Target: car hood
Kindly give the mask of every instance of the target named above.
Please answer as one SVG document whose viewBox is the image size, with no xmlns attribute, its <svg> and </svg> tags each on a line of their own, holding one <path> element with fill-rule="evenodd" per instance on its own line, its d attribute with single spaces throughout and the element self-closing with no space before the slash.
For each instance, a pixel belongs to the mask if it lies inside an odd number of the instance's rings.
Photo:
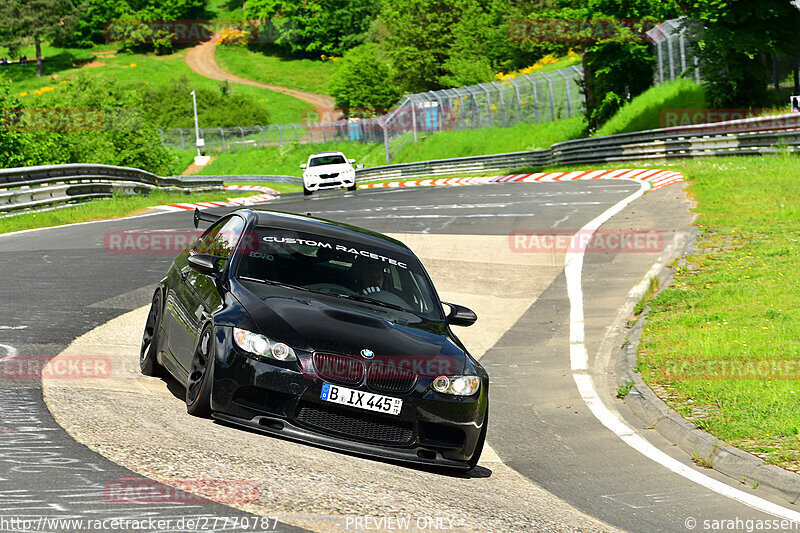
<svg viewBox="0 0 800 533">
<path fill-rule="evenodd" d="M 253 296 L 243 303 L 256 326 L 265 336 L 304 351 L 340 354 L 361 357 L 364 349 L 374 353 L 374 360 L 407 361 L 415 364 L 421 360 L 436 359 L 440 369 L 444 366 L 456 375 L 464 369 L 466 356 L 462 348 L 451 339 L 445 322 L 428 320 L 411 314 L 320 294 L 310 294 L 286 288 L 270 286 L 252 287 L 252 293 L 249 286 L 244 292 Z"/>
<path fill-rule="evenodd" d="M 347 164 L 325 165 L 324 166 L 310 167 L 305 170 L 305 175 L 310 175 L 317 176 L 321 174 L 343 173 L 347 171 L 353 170 L 353 166 L 348 163 Z"/>
</svg>

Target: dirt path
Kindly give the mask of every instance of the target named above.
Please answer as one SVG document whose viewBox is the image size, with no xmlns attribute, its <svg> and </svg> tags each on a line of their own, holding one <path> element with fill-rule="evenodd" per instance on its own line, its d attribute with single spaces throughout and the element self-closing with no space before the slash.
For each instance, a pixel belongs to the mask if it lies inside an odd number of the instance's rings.
<svg viewBox="0 0 800 533">
<path fill-rule="evenodd" d="M 217 34 L 209 41 L 200 44 L 189 50 L 186 55 L 186 61 L 189 67 L 202 76 L 221 81 L 227 80 L 231 82 L 249 85 L 282 93 L 312 104 L 322 120 L 335 120 L 334 112 L 335 102 L 333 98 L 329 96 L 306 92 L 280 86 L 264 84 L 234 75 L 226 71 L 215 62 L 215 51 L 220 34 Z"/>
</svg>

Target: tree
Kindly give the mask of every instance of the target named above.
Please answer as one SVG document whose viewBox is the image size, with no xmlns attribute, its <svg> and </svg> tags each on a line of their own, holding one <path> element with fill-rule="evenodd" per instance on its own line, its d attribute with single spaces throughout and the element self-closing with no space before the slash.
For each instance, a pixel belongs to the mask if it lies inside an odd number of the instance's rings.
<svg viewBox="0 0 800 533">
<path fill-rule="evenodd" d="M 36 64 L 36 76 L 40 78 L 43 74 L 41 48 L 42 41 L 60 37 L 70 33 L 78 14 L 78 10 L 71 0 L 0 0 L 0 32 L 7 46 L 13 51 L 32 40 L 35 46 Z"/>
<path fill-rule="evenodd" d="M 373 43 L 368 43 L 349 50 L 340 61 L 337 69 L 331 81 L 331 92 L 336 101 L 336 107 L 342 109 L 346 116 L 370 117 L 384 113 L 396 103 L 400 96 L 399 90 L 390 82 L 392 78 L 390 69 L 377 44 Z"/>
<path fill-rule="evenodd" d="M 796 33 L 800 23 L 800 12 L 792 0 L 695 0 L 689 1 L 683 0 L 682 4 L 689 17 L 700 22 L 703 28 L 699 36 L 698 46 L 701 59 L 701 66 L 710 105 L 717 107 L 745 107 L 763 105 L 767 98 L 766 90 L 768 79 L 766 68 L 766 57 L 791 48 L 797 43 Z"/>
<path fill-rule="evenodd" d="M 246 17 L 264 20 L 276 20 L 279 33 L 276 43 L 290 51 L 311 54 L 341 55 L 347 50 L 364 42 L 364 35 L 380 10 L 380 0 L 307 0 L 300 2 L 293 0 L 248 0 L 246 4 Z"/>
</svg>

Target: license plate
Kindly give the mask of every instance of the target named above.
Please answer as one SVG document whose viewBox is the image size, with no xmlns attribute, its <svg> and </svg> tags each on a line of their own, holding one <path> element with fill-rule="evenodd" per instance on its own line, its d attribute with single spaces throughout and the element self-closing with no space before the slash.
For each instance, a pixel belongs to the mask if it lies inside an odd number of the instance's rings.
<svg viewBox="0 0 800 533">
<path fill-rule="evenodd" d="M 320 398 L 324 401 L 345 405 L 352 407 L 394 415 L 399 415 L 403 403 L 402 399 L 379 395 L 373 393 L 355 390 L 325 383 L 322 387 Z"/>
</svg>

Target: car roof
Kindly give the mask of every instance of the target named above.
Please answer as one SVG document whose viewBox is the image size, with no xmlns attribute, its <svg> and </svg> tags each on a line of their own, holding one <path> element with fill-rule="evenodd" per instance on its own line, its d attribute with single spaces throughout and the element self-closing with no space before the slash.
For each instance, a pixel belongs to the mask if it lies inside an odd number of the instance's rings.
<svg viewBox="0 0 800 533">
<path fill-rule="evenodd" d="M 314 153 L 309 156 L 310 157 L 320 156 L 331 155 L 340 155 L 344 156 L 343 152 L 335 151 L 327 151 L 325 152 Z"/>
<path fill-rule="evenodd" d="M 242 210 L 254 217 L 257 225 L 304 232 L 382 248 L 413 255 L 410 249 L 403 243 L 386 235 L 353 225 L 312 216 L 269 210 Z"/>
</svg>

